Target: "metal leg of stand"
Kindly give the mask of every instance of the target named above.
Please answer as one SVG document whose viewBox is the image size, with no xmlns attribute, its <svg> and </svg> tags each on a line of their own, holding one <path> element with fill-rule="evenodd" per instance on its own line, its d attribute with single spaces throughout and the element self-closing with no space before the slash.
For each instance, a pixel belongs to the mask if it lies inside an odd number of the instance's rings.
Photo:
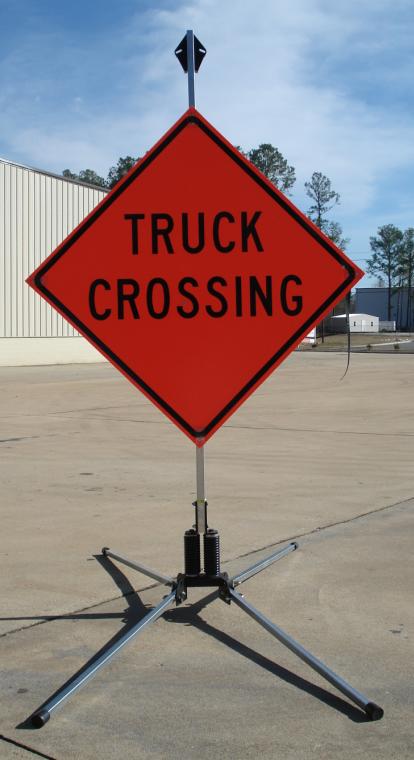
<svg viewBox="0 0 414 760">
<path fill-rule="evenodd" d="M 373 720 L 378 720 L 383 716 L 383 712 L 382 708 L 371 701 L 355 689 L 318 659 L 308 652 L 305 648 L 268 619 L 248 602 L 237 592 L 230 588 L 228 590 L 231 599 L 243 610 L 277 639 L 322 676 L 361 708 Z"/>
<path fill-rule="evenodd" d="M 239 585 L 258 573 L 259 573 L 278 560 L 297 549 L 298 545 L 295 541 L 289 544 L 289 545 L 278 550 L 264 559 L 256 563 L 234 577 L 229 581 L 230 585 L 235 586 Z"/>
<path fill-rule="evenodd" d="M 31 722 L 34 727 L 39 728 L 43 726 L 49 719 L 52 712 L 65 700 L 94 676 L 99 669 L 104 665 L 126 645 L 130 641 L 145 628 L 160 617 L 166 609 L 175 603 L 176 594 L 175 590 L 167 596 L 142 619 L 111 646 L 95 661 L 59 691 L 37 711 L 31 716 Z"/>
<path fill-rule="evenodd" d="M 124 557 L 113 552 L 109 548 L 105 547 L 102 550 L 102 554 L 107 557 L 111 558 L 134 569 L 151 578 L 156 580 L 165 585 L 171 586 L 175 583 L 174 579 L 151 569 L 146 566 L 136 562 L 131 561 Z"/>
</svg>

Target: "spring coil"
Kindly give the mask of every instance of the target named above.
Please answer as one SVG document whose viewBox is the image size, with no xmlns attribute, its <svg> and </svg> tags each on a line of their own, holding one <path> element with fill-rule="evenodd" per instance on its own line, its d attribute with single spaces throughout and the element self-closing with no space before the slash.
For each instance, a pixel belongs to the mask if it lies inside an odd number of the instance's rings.
<svg viewBox="0 0 414 760">
<path fill-rule="evenodd" d="M 209 528 L 204 535 L 204 569 L 207 576 L 218 576 L 220 573 L 220 541 L 218 531 Z"/>
<path fill-rule="evenodd" d="M 188 529 L 184 535 L 184 550 L 185 570 L 185 574 L 191 576 L 196 576 L 200 574 L 201 567 L 200 562 L 200 536 L 195 529 Z"/>
</svg>

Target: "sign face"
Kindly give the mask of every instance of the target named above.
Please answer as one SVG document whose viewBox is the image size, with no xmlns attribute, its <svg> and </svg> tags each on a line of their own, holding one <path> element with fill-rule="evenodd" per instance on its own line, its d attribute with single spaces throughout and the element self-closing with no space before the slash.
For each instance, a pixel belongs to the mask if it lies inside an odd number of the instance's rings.
<svg viewBox="0 0 414 760">
<path fill-rule="evenodd" d="M 117 185 L 28 279 L 28 283 L 41 295 L 198 445 L 204 443 L 364 274 L 192 107 Z"/>
</svg>

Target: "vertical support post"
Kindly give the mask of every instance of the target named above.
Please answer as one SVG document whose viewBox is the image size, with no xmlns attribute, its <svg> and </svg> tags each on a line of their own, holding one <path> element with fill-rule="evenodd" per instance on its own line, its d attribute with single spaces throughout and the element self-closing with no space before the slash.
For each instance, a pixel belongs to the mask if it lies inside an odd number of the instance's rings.
<svg viewBox="0 0 414 760">
<path fill-rule="evenodd" d="M 189 107 L 195 107 L 195 66 L 194 43 L 194 35 L 193 30 L 187 30 L 186 34 L 187 52 L 188 81 L 188 93 Z"/>
<path fill-rule="evenodd" d="M 196 514 L 196 529 L 199 534 L 205 534 L 207 531 L 207 503 L 205 497 L 205 486 L 204 463 L 204 446 L 196 446 L 196 500 L 195 504 Z"/>
<path fill-rule="evenodd" d="M 205 498 L 204 463 L 204 447 L 196 445 L 196 501 L 192 504 L 195 508 L 195 529 L 186 532 L 185 540 L 186 554 L 186 573 L 190 575 L 197 574 L 194 569 L 199 566 L 199 556 L 195 560 L 196 547 L 200 545 L 200 535 L 207 536 L 208 529 L 207 522 L 207 502 Z M 202 60 L 206 53 L 206 50 L 195 36 L 193 30 L 187 30 L 185 36 L 175 50 L 175 54 L 188 77 L 188 103 L 190 108 L 195 106 L 195 74 L 198 70 Z M 202 443 L 200 438 L 196 443 Z M 187 566 L 192 568 L 190 573 Z"/>
<path fill-rule="evenodd" d="M 199 534 L 205 534 L 207 531 L 207 515 L 205 493 L 204 460 L 204 446 L 196 446 L 196 500 L 195 504 L 196 512 L 196 529 Z M 195 64 L 194 41 L 194 34 L 193 30 L 187 30 L 186 34 L 187 56 L 188 92 L 188 97 L 189 107 L 195 107 Z"/>
</svg>

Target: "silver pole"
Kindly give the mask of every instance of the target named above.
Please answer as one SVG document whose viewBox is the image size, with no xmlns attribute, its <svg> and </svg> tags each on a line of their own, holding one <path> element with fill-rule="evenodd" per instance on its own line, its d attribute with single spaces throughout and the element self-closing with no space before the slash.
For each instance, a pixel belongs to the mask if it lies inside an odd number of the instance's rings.
<svg viewBox="0 0 414 760">
<path fill-rule="evenodd" d="M 153 570 L 142 564 L 130 560 L 114 552 L 107 548 L 103 548 L 103 555 L 107 557 L 115 560 L 130 567 L 147 576 L 163 584 L 170 586 L 174 586 L 174 579 L 159 572 Z"/>
<path fill-rule="evenodd" d="M 282 558 L 291 552 L 297 549 L 297 542 L 293 542 L 288 545 L 276 551 L 276 552 L 262 560 L 247 568 L 242 572 L 235 576 L 230 581 L 230 585 L 236 586 L 241 584 L 258 573 L 265 569 L 278 560 Z"/>
<path fill-rule="evenodd" d="M 71 680 L 66 686 L 61 689 L 36 712 L 32 717 L 32 724 L 38 728 L 44 725 L 50 719 L 50 713 L 82 686 L 86 684 L 95 674 L 100 668 L 104 665 L 126 645 L 130 641 L 149 625 L 160 617 L 166 609 L 175 603 L 176 594 L 175 589 L 167 596 L 143 618 L 124 634 L 122 637 L 106 650 L 92 664 L 87 667 L 76 677 Z"/>
<path fill-rule="evenodd" d="M 189 107 L 195 107 L 195 68 L 194 45 L 194 35 L 193 30 L 187 30 L 186 34 L 187 42 L 187 57 L 188 79 L 188 93 Z"/>
<path fill-rule="evenodd" d="M 196 468 L 197 502 L 201 501 L 204 502 L 205 500 L 205 487 L 204 464 L 204 447 L 196 446 Z"/>
<path fill-rule="evenodd" d="M 204 464 L 204 447 L 196 446 L 196 525 L 198 533 L 206 533 L 207 529 L 207 515 L 206 510 L 205 487 Z M 187 50 L 188 89 L 188 97 L 189 107 L 195 107 L 195 67 L 194 44 L 194 35 L 193 30 L 187 30 L 186 34 Z"/>
<path fill-rule="evenodd" d="M 207 503 L 205 497 L 205 485 L 204 462 L 204 446 L 200 447 L 196 445 L 196 500 L 195 504 L 196 510 L 196 526 L 198 533 L 207 533 L 207 511 L 206 507 Z"/>
<path fill-rule="evenodd" d="M 361 693 L 354 688 L 317 658 L 309 652 L 300 644 L 261 613 L 242 596 L 231 588 L 229 588 L 229 593 L 232 600 L 251 617 L 283 644 L 324 678 L 355 703 L 361 708 L 374 720 L 380 719 L 383 714 L 382 708 L 372 702 Z"/>
</svg>

